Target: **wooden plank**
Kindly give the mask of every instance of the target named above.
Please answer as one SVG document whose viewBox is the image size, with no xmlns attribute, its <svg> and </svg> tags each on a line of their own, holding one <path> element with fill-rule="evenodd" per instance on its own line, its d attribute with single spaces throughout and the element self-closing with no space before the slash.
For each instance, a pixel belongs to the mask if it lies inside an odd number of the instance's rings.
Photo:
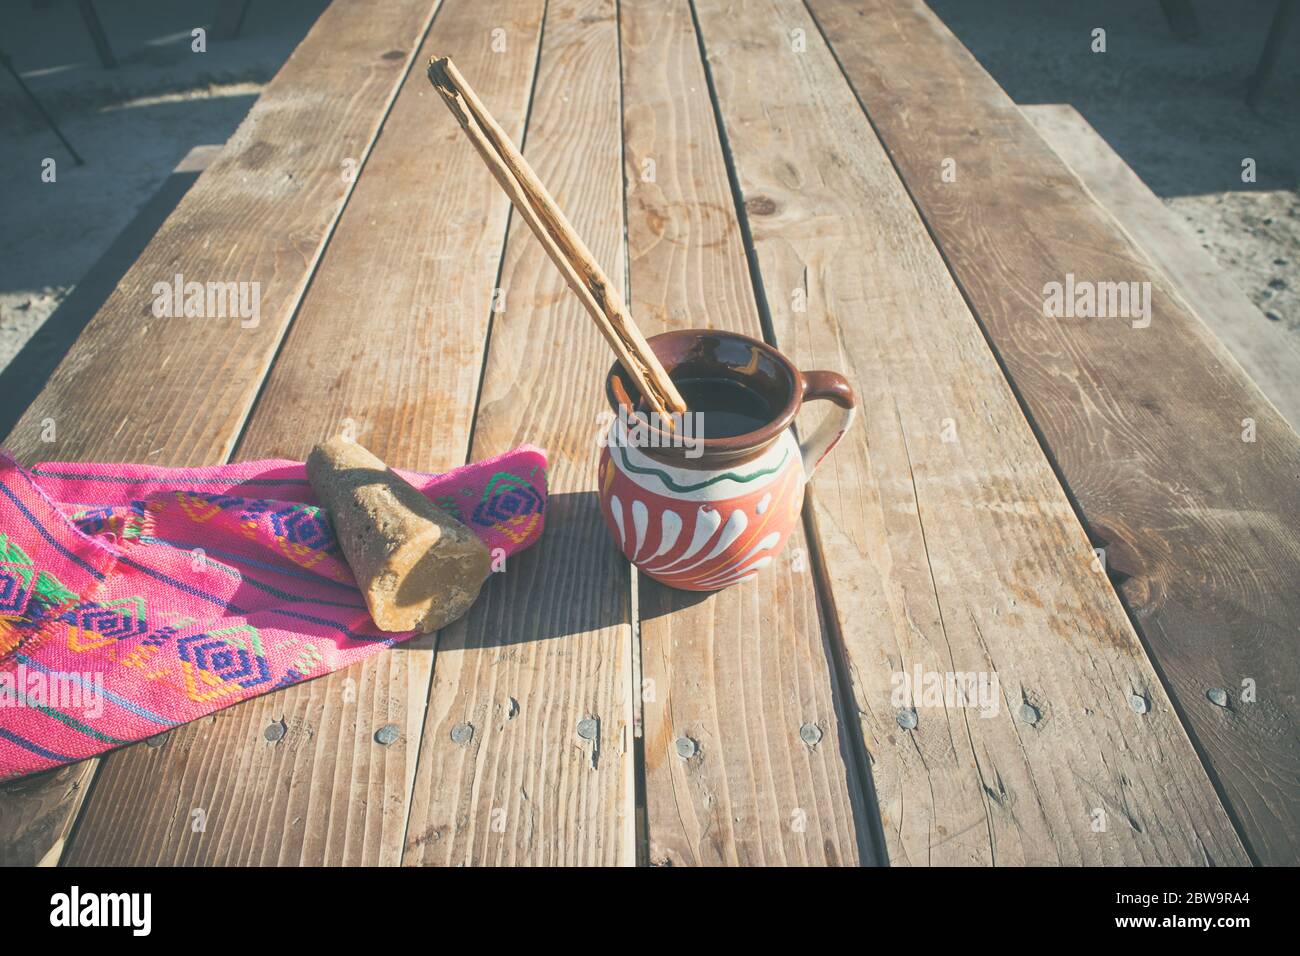
<svg viewBox="0 0 1300 956">
<path fill-rule="evenodd" d="M 340 173 L 347 158 L 363 163 L 435 8 L 437 0 L 387 0 L 386 6 L 335 4 L 323 13 L 228 142 L 222 156 L 200 178 L 121 282 L 4 442 L 20 459 L 133 460 L 163 465 L 209 463 L 227 459 L 314 266 L 353 186 Z M 0 794 L 0 858 L 33 862 L 58 853 L 98 763 L 90 761 L 52 773 L 45 788 L 26 781 Z M 179 272 L 189 281 L 258 283 L 260 311 L 255 328 L 236 319 L 153 318 L 154 283 L 170 281 Z M 41 441 L 48 421 L 55 423 L 57 441 Z"/>
<path fill-rule="evenodd" d="M 1202 246 L 1192 230 L 1175 211 L 1166 206 L 1079 113 L 1069 104 L 1034 104 L 1020 107 L 1041 137 L 1080 179 L 1091 195 L 1102 204 L 1137 247 L 1166 275 L 1171 292 L 1181 297 L 1185 307 L 1208 325 L 1248 374 L 1294 428 L 1300 426 L 1300 337 L 1267 319 Z"/>
<path fill-rule="evenodd" d="M 510 205 L 480 161 L 460 148 L 462 135 L 417 68 L 407 79 L 332 239 L 239 445 L 237 458 L 304 458 L 314 442 L 350 426 L 358 440 L 395 465 L 440 472 L 465 463 L 481 362 Z M 344 671 L 247 702 L 175 731 L 162 747 L 134 746 L 108 756 L 70 848 L 69 863 L 385 865 L 398 862 L 432 664 L 432 638 L 419 638 Z M 480 93 L 512 136 L 522 134 L 541 28 L 542 0 L 444 0 L 419 58 L 446 53 L 481 80 Z M 376 730 L 390 723 L 401 729 L 398 740 L 386 746 L 375 741 Z M 282 720 L 288 732 L 274 744 L 265 740 L 265 727 Z M 191 826 L 193 809 L 204 810 L 205 826 L 199 833 Z M 504 29 L 505 49 L 495 50 L 492 29 Z"/>
<path fill-rule="evenodd" d="M 670 589 L 643 575 L 638 579 L 648 859 L 651 865 L 796 864 L 854 864 L 872 856 L 859 772 L 841 728 L 830 651 L 819 617 L 815 584 L 803 530 L 795 531 L 780 559 L 754 582 L 705 596 Z M 703 326 L 764 337 L 688 1 L 625 0 L 620 4 L 631 308 L 646 333 Z M 684 761 L 674 746 L 683 735 L 698 742 L 698 756 Z M 799 735 L 805 724 L 818 726 L 822 739 L 811 747 Z"/>
<path fill-rule="evenodd" d="M 544 535 L 537 545 L 511 560 L 507 572 L 487 584 L 471 613 L 439 634 L 433 680 L 418 762 L 404 857 L 405 864 L 626 864 L 634 862 L 629 573 L 605 531 L 596 496 L 597 416 L 603 406 L 602 379 L 612 356 L 596 328 L 524 223 L 513 218 L 500 280 L 505 308 L 493 320 L 470 457 L 480 460 L 527 440 L 548 448 L 550 498 Z M 618 43 L 615 0 L 550 0 L 524 154 L 616 284 L 624 281 Z M 578 723 L 594 719 L 595 741 L 578 736 Z"/>
<path fill-rule="evenodd" d="M 1300 855 L 1300 662 L 1294 648 L 1300 625 L 1300 541 L 1295 532 L 1300 503 L 1300 439 L 1209 331 L 1187 309 L 978 64 L 920 0 L 847 4 L 814 0 L 811 6 L 978 317 L 1115 578 L 1183 717 L 1255 858 L 1267 864 L 1295 864 Z M 1130 319 L 1060 319 L 1044 317 L 1045 286 L 1071 275 L 1090 281 L 1150 281 L 1150 325 L 1135 329 Z M 955 160 L 956 182 L 943 182 L 939 170 L 945 157 Z M 1229 707 L 1213 704 L 1208 691 L 1226 690 Z"/>
<path fill-rule="evenodd" d="M 842 638 L 882 816 L 887 854 L 894 864 L 1241 863 L 1245 854 L 1112 589 L 1092 564 L 1091 548 L 985 340 L 806 9 L 794 0 L 758 3 L 696 3 L 700 26 L 778 344 L 802 366 L 842 369 L 859 390 L 863 420 L 826 461 L 810 492 L 835 622 Z M 975 700 L 933 693 L 966 674 Z M 1139 716 L 1129 703 L 1135 693 L 1150 702 L 1150 712 Z M 919 687 L 901 683 L 919 672 Z"/>
</svg>

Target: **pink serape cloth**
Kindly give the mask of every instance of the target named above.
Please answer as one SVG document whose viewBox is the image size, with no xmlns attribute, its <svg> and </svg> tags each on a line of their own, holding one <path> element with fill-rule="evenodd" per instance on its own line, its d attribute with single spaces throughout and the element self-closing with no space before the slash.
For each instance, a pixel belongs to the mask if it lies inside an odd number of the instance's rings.
<svg viewBox="0 0 1300 956">
<path fill-rule="evenodd" d="M 151 736 L 249 698 L 345 667 L 412 636 L 377 630 L 299 461 L 267 460 L 189 470 L 118 464 L 44 463 L 26 471 L 0 450 L 0 781 L 82 759 Z M 545 452 L 530 445 L 441 475 L 397 472 L 481 537 L 497 559 L 530 546 L 542 534 L 547 500 Z"/>
</svg>

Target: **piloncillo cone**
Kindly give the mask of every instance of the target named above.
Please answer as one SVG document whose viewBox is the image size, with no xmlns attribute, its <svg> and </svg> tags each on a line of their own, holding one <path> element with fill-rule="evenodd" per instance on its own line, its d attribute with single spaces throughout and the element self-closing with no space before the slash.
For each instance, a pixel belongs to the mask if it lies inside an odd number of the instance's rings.
<svg viewBox="0 0 1300 956">
<path fill-rule="evenodd" d="M 467 527 L 448 515 L 361 445 L 339 436 L 314 447 L 307 461 L 308 477 L 322 505 L 328 512 L 336 536 L 377 627 L 390 632 L 417 630 L 429 633 L 459 618 L 474 602 L 491 569 L 491 556 L 485 544 Z"/>
</svg>

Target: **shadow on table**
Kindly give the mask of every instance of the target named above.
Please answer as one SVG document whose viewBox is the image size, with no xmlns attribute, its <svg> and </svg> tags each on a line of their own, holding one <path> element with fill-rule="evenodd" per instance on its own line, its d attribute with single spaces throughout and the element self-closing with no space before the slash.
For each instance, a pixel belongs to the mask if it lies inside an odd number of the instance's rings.
<svg viewBox="0 0 1300 956">
<path fill-rule="evenodd" d="M 643 621 L 671 615 L 705 602 L 719 591 L 688 591 L 672 588 L 660 583 L 645 575 L 639 575 L 639 605 L 640 617 Z"/>
<path fill-rule="evenodd" d="M 618 636 L 598 633 L 630 625 L 630 573 L 628 563 L 618 554 L 604 524 L 595 492 L 551 493 L 547 505 L 545 532 L 535 545 L 507 559 L 503 573 L 495 574 L 484 586 L 476 604 L 465 617 L 439 633 L 438 651 L 509 646 L 551 639 L 575 637 L 601 645 L 602 649 L 614 654 Z"/>
</svg>

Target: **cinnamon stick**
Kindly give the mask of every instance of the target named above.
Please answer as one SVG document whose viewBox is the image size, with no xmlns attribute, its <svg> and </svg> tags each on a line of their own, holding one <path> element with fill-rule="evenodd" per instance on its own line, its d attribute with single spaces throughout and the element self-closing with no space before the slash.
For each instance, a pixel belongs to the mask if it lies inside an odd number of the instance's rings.
<svg viewBox="0 0 1300 956">
<path fill-rule="evenodd" d="M 671 428 L 669 413 L 687 411 L 682 397 L 632 319 L 618 291 L 522 155 L 504 132 L 448 57 L 434 57 L 427 66 L 429 79 L 513 204 L 535 234 L 570 287 L 586 307 L 625 370 L 634 381 L 648 405 Z"/>
</svg>

